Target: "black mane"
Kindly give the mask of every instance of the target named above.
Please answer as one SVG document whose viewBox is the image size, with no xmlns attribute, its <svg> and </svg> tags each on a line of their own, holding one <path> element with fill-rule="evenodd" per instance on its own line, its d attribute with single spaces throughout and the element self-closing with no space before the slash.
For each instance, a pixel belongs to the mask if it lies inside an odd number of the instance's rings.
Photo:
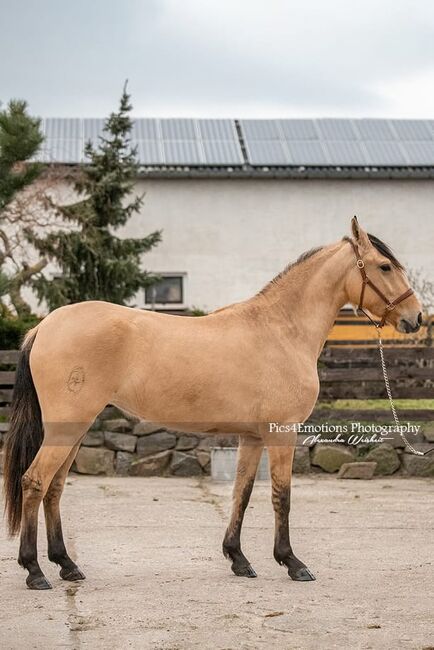
<svg viewBox="0 0 434 650">
<path fill-rule="evenodd" d="M 404 270 L 403 266 L 395 256 L 390 247 L 377 237 L 373 234 L 367 233 L 367 235 L 371 243 L 378 252 L 391 261 L 392 265 L 396 268 L 400 270 Z M 343 238 L 343 241 L 352 241 L 350 237 L 347 236 Z"/>
<path fill-rule="evenodd" d="M 323 249 L 323 247 L 316 247 L 304 252 L 298 257 L 296 261 L 290 263 L 263 288 L 259 293 L 262 294 L 274 285 L 285 275 L 292 269 L 297 266 L 301 264 Z"/>
<path fill-rule="evenodd" d="M 301 264 L 323 249 L 323 247 L 316 247 L 318 248 L 313 248 L 301 254 L 295 262 L 290 263 L 263 288 L 259 293 L 262 294 L 274 285 L 293 268 Z M 395 256 L 389 246 L 373 234 L 367 233 L 369 239 L 371 243 L 376 249 L 378 252 L 391 261 L 392 265 L 399 270 L 404 270 L 403 266 Z M 351 237 L 345 236 L 342 241 L 351 241 Z"/>
<path fill-rule="evenodd" d="M 381 240 L 374 235 L 368 233 L 368 237 L 370 241 L 377 251 L 391 261 L 394 267 L 401 270 L 405 270 L 404 269 L 403 265 L 399 262 L 390 248 Z"/>
</svg>

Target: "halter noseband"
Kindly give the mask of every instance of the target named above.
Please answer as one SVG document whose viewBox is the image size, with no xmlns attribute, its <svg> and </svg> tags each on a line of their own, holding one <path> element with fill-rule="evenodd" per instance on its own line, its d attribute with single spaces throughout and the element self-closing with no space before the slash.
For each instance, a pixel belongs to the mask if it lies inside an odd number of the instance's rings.
<svg viewBox="0 0 434 650">
<path fill-rule="evenodd" d="M 415 292 L 410 288 L 394 300 L 390 301 L 382 292 L 368 277 L 365 270 L 365 265 L 363 259 L 362 259 L 357 245 L 353 240 L 349 239 L 356 257 L 356 264 L 360 271 L 362 279 L 362 284 L 359 302 L 357 309 L 363 313 L 377 328 L 381 329 L 384 325 L 389 312 L 393 310 L 397 305 L 405 300 Z M 372 317 L 367 313 L 363 307 L 363 302 L 365 290 L 367 284 L 381 298 L 386 305 L 384 313 L 380 321 L 378 322 L 374 321 Z"/>
</svg>

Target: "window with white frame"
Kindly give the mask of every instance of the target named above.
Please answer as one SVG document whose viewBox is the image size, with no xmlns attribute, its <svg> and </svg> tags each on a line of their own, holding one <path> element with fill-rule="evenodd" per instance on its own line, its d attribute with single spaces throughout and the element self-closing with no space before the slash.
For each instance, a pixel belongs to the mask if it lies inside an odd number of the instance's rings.
<svg viewBox="0 0 434 650">
<path fill-rule="evenodd" d="M 145 306 L 153 308 L 175 308 L 184 307 L 185 299 L 185 273 L 158 273 L 160 279 L 150 286 L 145 288 Z"/>
</svg>

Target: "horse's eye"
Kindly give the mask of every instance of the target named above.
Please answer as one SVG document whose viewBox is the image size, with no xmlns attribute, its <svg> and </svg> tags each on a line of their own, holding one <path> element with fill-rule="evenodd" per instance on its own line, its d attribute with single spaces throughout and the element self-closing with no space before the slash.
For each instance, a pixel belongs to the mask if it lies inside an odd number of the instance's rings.
<svg viewBox="0 0 434 650">
<path fill-rule="evenodd" d="M 391 271 L 391 265 L 389 264 L 382 264 L 381 266 L 380 264 L 380 268 L 383 272 L 387 272 Z"/>
</svg>

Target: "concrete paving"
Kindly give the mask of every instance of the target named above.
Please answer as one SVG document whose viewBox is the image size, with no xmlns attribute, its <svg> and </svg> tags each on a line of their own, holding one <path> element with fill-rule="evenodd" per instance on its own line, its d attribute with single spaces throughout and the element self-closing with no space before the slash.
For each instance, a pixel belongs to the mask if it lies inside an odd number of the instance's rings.
<svg viewBox="0 0 434 650">
<path fill-rule="evenodd" d="M 257 483 L 246 517 L 243 539 L 245 552 L 259 575 L 256 579 L 236 578 L 221 553 L 221 543 L 230 507 L 231 485 L 196 479 L 78 477 L 71 475 L 62 501 L 65 534 L 70 551 L 88 577 L 83 583 L 64 583 L 58 576 L 57 568 L 48 562 L 41 516 L 40 544 L 41 565 L 54 586 L 52 591 L 36 592 L 25 589 L 25 573 L 16 565 L 17 540 L 7 540 L 3 526 L 0 537 L 0 646 L 1 650 L 102 649 L 202 650 L 299 649 L 434 649 L 434 481 L 427 479 L 378 478 L 371 481 L 340 481 L 333 477 L 295 477 L 292 504 L 292 539 L 294 550 L 316 575 L 316 582 L 294 583 L 272 558 L 273 520 L 268 482 Z"/>
</svg>

